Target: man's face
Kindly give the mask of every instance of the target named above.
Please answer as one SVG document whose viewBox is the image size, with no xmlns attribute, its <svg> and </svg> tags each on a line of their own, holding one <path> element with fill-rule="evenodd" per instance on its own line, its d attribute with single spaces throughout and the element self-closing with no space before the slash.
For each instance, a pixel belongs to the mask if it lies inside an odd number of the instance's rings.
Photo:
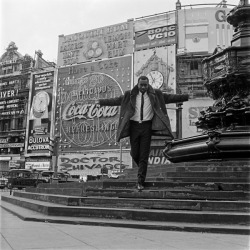
<svg viewBox="0 0 250 250">
<path fill-rule="evenodd" d="M 138 84 L 139 91 L 142 93 L 145 93 L 148 89 L 148 81 L 146 80 L 140 80 Z"/>
</svg>

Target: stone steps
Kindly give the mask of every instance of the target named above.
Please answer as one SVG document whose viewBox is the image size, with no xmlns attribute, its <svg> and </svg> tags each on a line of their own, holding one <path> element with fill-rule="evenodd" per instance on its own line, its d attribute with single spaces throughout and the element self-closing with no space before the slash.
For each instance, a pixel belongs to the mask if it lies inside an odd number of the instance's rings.
<svg viewBox="0 0 250 250">
<path fill-rule="evenodd" d="M 247 201 L 250 197 L 250 193 L 245 191 L 204 191 L 200 190 L 182 189 L 171 189 L 151 190 L 145 189 L 141 192 L 136 191 L 138 190 L 132 189 L 97 189 L 89 188 L 86 192 L 87 197 L 88 196 L 114 197 L 125 198 L 133 198 L 156 199 L 192 199 L 215 200 L 220 200 L 224 201 L 229 200 L 242 200 Z"/>
<path fill-rule="evenodd" d="M 214 224 L 214 223 L 222 225 L 240 225 L 249 226 L 250 222 L 248 213 L 242 212 L 228 212 L 202 211 L 178 210 L 154 209 L 128 208 L 115 208 L 86 206 L 82 207 L 77 206 L 68 206 L 47 202 L 12 196 L 2 196 L 2 200 L 40 213 L 52 216 L 61 216 L 84 217 L 115 219 L 146 221 L 163 222 L 178 222 L 191 223 Z"/>
<path fill-rule="evenodd" d="M 168 178 L 174 177 L 176 178 L 177 177 L 181 178 L 186 177 L 195 177 L 200 178 L 198 177 L 217 178 L 246 178 L 250 179 L 250 172 L 245 171 L 229 172 L 215 172 L 217 171 L 211 172 L 200 171 L 184 172 L 162 172 L 158 170 L 151 172 L 152 170 L 147 172 L 148 176 L 153 177 L 159 176 L 160 177 L 170 177 Z M 131 173 L 120 177 L 124 178 L 131 177 L 136 177 L 137 175 L 137 169 L 136 171 L 134 170 L 135 171 Z"/>
<path fill-rule="evenodd" d="M 33 221 L 37 222 L 50 223 L 65 224 L 80 225 L 89 226 L 87 225 L 96 226 L 103 226 L 116 227 L 133 228 L 147 230 L 181 231 L 190 232 L 215 233 L 249 235 L 250 231 L 249 226 L 239 225 L 220 225 L 216 223 L 212 224 L 193 223 L 173 222 L 166 222 L 158 221 L 160 222 L 126 220 L 118 219 L 113 220 L 109 219 L 99 218 L 95 218 L 64 216 L 50 216 L 43 214 L 6 202 L 2 200 L 1 203 L 1 207 L 11 213 L 23 220 L 32 222 Z"/>
<path fill-rule="evenodd" d="M 248 183 L 237 183 L 225 182 L 221 183 L 211 182 L 188 182 L 174 181 L 176 182 L 171 181 L 167 182 L 163 181 L 155 181 L 151 182 L 147 181 L 145 184 L 145 188 L 150 189 L 166 189 L 164 190 L 176 188 L 177 189 L 183 189 L 190 190 L 188 189 L 194 190 L 215 191 L 221 190 L 224 191 L 235 191 L 239 190 L 246 191 L 250 191 L 250 184 Z M 125 188 L 136 188 L 136 181 L 104 181 L 103 184 L 103 188 L 107 189 L 108 188 L 118 188 L 116 189 Z"/>
<path fill-rule="evenodd" d="M 144 191 L 139 192 L 136 187 L 137 168 L 131 169 L 126 169 L 118 179 L 110 179 L 106 177 L 99 180 L 83 183 L 75 182 L 67 183 L 39 184 L 37 188 L 26 188 L 25 192 L 13 192 L 13 196 L 5 195 L 1 197 L 4 202 L 35 211 L 50 217 L 56 216 L 77 218 L 81 220 L 105 220 L 105 225 L 116 224 L 117 220 L 122 225 L 131 223 L 135 224 L 144 221 L 146 226 L 159 229 L 159 223 L 170 223 L 178 225 L 185 223 L 185 227 L 190 228 L 192 223 L 199 224 L 195 229 L 204 232 L 208 231 L 216 225 L 216 230 L 223 232 L 249 234 L 250 218 L 250 170 L 250 162 L 233 162 L 213 162 L 172 164 L 156 167 L 149 167 Z M 175 230 L 184 230 L 177 225 Z"/>
<path fill-rule="evenodd" d="M 249 178 L 248 177 L 242 178 L 230 178 L 212 177 L 214 178 L 206 177 L 198 177 L 200 178 L 194 177 L 159 177 L 155 176 L 157 177 L 147 177 L 147 182 L 154 182 L 158 181 L 169 182 L 190 182 L 197 183 L 195 182 L 213 183 L 211 182 L 218 183 L 228 182 L 233 183 L 247 183 L 249 182 Z M 133 176 L 125 178 L 120 178 L 120 180 L 125 180 L 131 182 L 135 182 L 137 181 L 137 177 L 136 176 L 132 177 Z"/>
<path fill-rule="evenodd" d="M 35 193 L 19 192 L 14 192 L 14 196 L 29 199 L 49 202 L 69 206 L 88 206 L 118 208 L 118 207 L 152 209 L 161 209 L 184 210 L 209 211 L 233 211 L 250 212 L 250 201 L 224 201 L 208 200 L 204 200 L 178 199 L 180 200 L 172 199 L 146 199 L 134 198 L 102 197 L 89 197 L 57 195 L 51 195 Z"/>
</svg>

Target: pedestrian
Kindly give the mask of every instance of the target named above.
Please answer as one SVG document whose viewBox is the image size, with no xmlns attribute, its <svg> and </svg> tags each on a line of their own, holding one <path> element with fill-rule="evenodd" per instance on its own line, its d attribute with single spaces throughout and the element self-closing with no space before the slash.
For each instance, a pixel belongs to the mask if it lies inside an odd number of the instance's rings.
<svg viewBox="0 0 250 250">
<path fill-rule="evenodd" d="M 145 188 L 144 187 L 147 170 L 148 160 L 150 152 L 151 136 L 153 135 L 164 136 L 168 140 L 172 140 L 174 137 L 172 133 L 170 123 L 165 104 L 183 102 L 188 100 L 188 95 L 182 95 L 162 93 L 162 91 L 158 89 L 153 89 L 149 83 L 149 79 L 145 76 L 140 76 L 137 85 L 131 90 L 125 91 L 124 95 L 122 95 L 116 98 L 102 99 L 96 100 L 96 104 L 100 104 L 100 106 L 121 106 L 116 139 L 119 141 L 123 138 L 130 137 L 131 151 L 131 155 L 138 168 L 138 180 L 137 187 L 139 191 Z"/>
</svg>

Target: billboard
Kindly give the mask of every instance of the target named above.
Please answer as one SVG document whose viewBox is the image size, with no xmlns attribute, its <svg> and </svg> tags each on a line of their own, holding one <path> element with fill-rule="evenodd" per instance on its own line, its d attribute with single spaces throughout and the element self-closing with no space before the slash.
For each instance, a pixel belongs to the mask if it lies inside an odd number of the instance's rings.
<svg viewBox="0 0 250 250">
<path fill-rule="evenodd" d="M 135 27 L 135 32 L 152 29 L 159 27 L 162 27 L 166 25 L 172 25 L 176 24 L 175 11 L 171 12 L 152 16 L 141 18 L 136 20 L 134 25 Z"/>
<path fill-rule="evenodd" d="M 59 36 L 58 58 L 57 63 L 58 66 L 64 66 L 79 63 L 101 59 L 118 57 L 133 53 L 133 21 L 132 21 L 104 27 L 96 29 L 73 34 L 64 36 L 64 35 Z"/>
<path fill-rule="evenodd" d="M 34 159 L 30 158 L 30 159 L 27 158 L 25 162 L 25 169 L 29 169 L 30 170 L 34 169 L 38 170 L 43 171 L 49 170 L 51 166 L 51 161 L 47 159 L 36 159 L 38 158 Z"/>
<path fill-rule="evenodd" d="M 126 56 L 107 60 L 103 60 L 96 62 L 81 64 L 73 66 L 63 67 L 58 69 L 58 81 L 55 132 L 60 135 L 60 150 L 63 152 L 76 152 L 80 150 L 103 150 L 118 149 L 119 147 L 116 141 L 116 133 L 118 125 L 119 111 L 119 107 L 115 106 L 109 107 L 101 107 L 94 102 L 98 99 L 111 98 L 119 96 L 131 88 L 132 68 L 132 56 Z"/>
<path fill-rule="evenodd" d="M 176 33 L 175 14 L 173 13 L 169 13 L 162 15 L 144 18 L 139 20 L 135 21 L 135 51 L 139 50 L 152 48 L 157 47 L 164 46 L 177 43 Z"/>
<path fill-rule="evenodd" d="M 134 84 L 137 84 L 138 79 L 141 75 L 145 75 L 149 78 L 149 82 L 153 88 L 157 88 L 162 90 L 163 92 L 174 93 L 176 92 L 176 59 L 175 44 L 170 46 L 160 47 L 158 48 L 139 51 L 136 51 L 134 55 Z M 176 130 L 176 113 L 175 109 L 176 105 L 174 104 L 168 104 L 167 106 L 168 110 L 168 114 L 170 119 L 172 131 L 175 132 Z"/>
<path fill-rule="evenodd" d="M 12 78 L 8 79 L 3 79 L 0 83 L 0 117 L 4 119 L 8 119 L 12 118 L 13 122 L 15 120 L 15 116 L 23 115 L 25 114 L 25 110 L 22 104 L 25 100 L 27 96 L 27 94 L 22 92 L 17 86 L 21 86 L 22 80 L 21 78 Z"/>
<path fill-rule="evenodd" d="M 53 114 L 54 100 L 53 96 L 54 76 L 54 71 L 46 71 L 48 72 L 37 73 L 32 75 L 32 87 L 30 92 L 29 101 L 28 124 L 27 128 L 26 147 L 26 155 L 50 155 L 52 149 L 50 139 L 52 135 Z"/>
<path fill-rule="evenodd" d="M 131 161 L 131 157 L 129 151 L 125 150 L 122 154 L 122 159 L 119 151 L 114 151 L 102 152 L 94 151 L 82 153 L 81 154 L 77 153 L 70 154 L 60 155 L 58 159 L 58 171 L 66 171 L 72 175 L 78 175 L 82 176 L 93 175 L 100 175 L 103 167 L 107 168 L 110 172 L 118 172 L 125 169 L 130 168 L 132 164 Z"/>
<path fill-rule="evenodd" d="M 188 53 L 197 52 L 211 53 L 212 54 L 217 46 L 223 48 L 230 46 L 233 33 L 233 26 L 229 25 L 226 20 L 227 15 L 231 9 L 218 7 L 212 8 L 204 7 L 206 8 L 200 8 L 182 9 L 177 11 L 178 17 L 178 48 L 180 52 L 184 51 Z"/>
<path fill-rule="evenodd" d="M 200 117 L 200 112 L 206 110 L 208 107 L 213 105 L 214 102 L 215 101 L 209 98 L 203 98 L 201 99 L 189 99 L 189 101 L 183 103 L 182 118 L 182 136 L 183 138 L 200 135 L 202 132 L 202 130 L 198 129 L 195 124 L 198 120 L 199 115 Z"/>
<path fill-rule="evenodd" d="M 134 55 L 134 82 L 137 83 L 138 78 L 142 75 L 148 76 L 151 85 L 155 88 L 159 88 L 159 89 L 167 91 L 171 93 L 175 93 L 176 89 L 176 70 L 175 45 L 171 45 L 173 46 L 168 46 L 152 49 L 140 51 L 136 51 Z"/>
</svg>

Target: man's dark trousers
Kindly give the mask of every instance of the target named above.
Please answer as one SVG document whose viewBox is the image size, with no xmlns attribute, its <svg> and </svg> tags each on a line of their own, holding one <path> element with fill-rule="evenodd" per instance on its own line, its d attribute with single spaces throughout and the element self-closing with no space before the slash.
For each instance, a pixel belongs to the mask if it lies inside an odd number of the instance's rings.
<svg viewBox="0 0 250 250">
<path fill-rule="evenodd" d="M 142 185 L 144 185 L 145 179 L 146 179 L 148 160 L 150 152 L 151 137 L 152 131 L 152 121 L 146 121 L 141 123 L 133 121 L 130 121 L 130 137 L 131 151 L 131 155 L 138 167 L 138 183 Z"/>
</svg>

